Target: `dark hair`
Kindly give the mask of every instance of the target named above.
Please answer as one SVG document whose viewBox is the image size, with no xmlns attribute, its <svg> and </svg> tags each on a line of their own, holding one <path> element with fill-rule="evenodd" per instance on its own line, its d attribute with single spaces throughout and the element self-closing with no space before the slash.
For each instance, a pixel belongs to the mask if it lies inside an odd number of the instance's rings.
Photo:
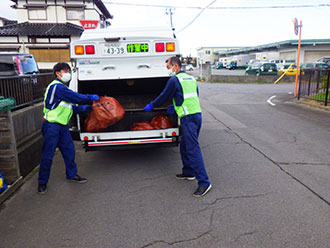
<svg viewBox="0 0 330 248">
<path fill-rule="evenodd" d="M 62 70 L 71 70 L 70 65 L 64 62 L 60 62 L 56 64 L 55 64 L 53 68 L 53 72 L 56 77 L 56 72 L 60 72 Z"/>
<path fill-rule="evenodd" d="M 168 63 L 169 62 L 173 67 L 176 63 L 179 67 L 180 69 L 182 65 L 181 66 L 181 61 L 179 57 L 171 57 L 165 61 L 167 62 L 165 63 Z"/>
</svg>

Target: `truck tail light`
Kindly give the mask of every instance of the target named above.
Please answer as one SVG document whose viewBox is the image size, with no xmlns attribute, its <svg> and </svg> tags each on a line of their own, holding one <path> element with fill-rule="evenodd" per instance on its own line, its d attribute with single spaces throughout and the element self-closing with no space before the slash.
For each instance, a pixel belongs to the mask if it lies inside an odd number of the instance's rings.
<svg viewBox="0 0 330 248">
<path fill-rule="evenodd" d="M 86 54 L 95 54 L 95 49 L 94 45 L 86 45 L 85 48 Z"/>
<path fill-rule="evenodd" d="M 164 43 L 156 43 L 155 46 L 156 52 L 164 52 L 165 48 Z"/>
<path fill-rule="evenodd" d="M 175 43 L 173 42 L 168 42 L 170 43 L 166 43 L 166 51 L 169 52 L 174 52 L 175 50 Z"/>
<path fill-rule="evenodd" d="M 84 53 L 84 47 L 82 46 L 76 46 L 74 47 L 75 53 L 75 55 L 83 55 Z"/>
</svg>

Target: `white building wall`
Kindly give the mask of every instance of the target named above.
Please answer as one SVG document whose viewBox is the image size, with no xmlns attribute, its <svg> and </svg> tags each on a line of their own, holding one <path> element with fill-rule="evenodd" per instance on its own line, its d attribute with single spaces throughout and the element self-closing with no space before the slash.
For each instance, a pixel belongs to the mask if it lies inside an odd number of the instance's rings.
<svg viewBox="0 0 330 248">
<path fill-rule="evenodd" d="M 17 43 L 17 37 L 15 36 L 2 36 L 0 40 L 0 43 Z"/>
<path fill-rule="evenodd" d="M 71 1 L 67 0 L 65 3 L 63 0 L 57 0 L 55 5 L 55 0 L 49 0 L 46 2 L 43 0 L 33 0 L 35 1 L 28 0 L 28 4 L 46 4 L 49 6 L 45 10 L 47 19 L 43 20 L 44 19 L 29 19 L 28 9 L 23 6 L 27 5 L 25 0 L 18 1 L 17 16 L 18 23 L 26 22 L 35 23 L 64 23 L 69 22 L 77 25 L 81 25 L 79 20 L 68 20 L 66 11 L 68 10 L 64 6 L 70 5 L 85 4 L 84 15 L 84 20 L 100 20 L 99 15 L 96 10 L 97 8 L 94 3 L 81 0 L 82 1 Z"/>
</svg>

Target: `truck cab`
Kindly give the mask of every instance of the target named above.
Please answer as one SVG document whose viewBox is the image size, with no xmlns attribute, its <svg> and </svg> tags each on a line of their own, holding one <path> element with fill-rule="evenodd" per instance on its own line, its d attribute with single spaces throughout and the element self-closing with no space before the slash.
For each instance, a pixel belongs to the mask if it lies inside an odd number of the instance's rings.
<svg viewBox="0 0 330 248">
<path fill-rule="evenodd" d="M 94 94 L 113 97 L 122 105 L 125 110 L 124 118 L 117 123 L 100 132 L 87 132 L 83 126 L 87 115 L 76 115 L 71 124 L 71 132 L 81 140 L 85 147 L 86 151 L 122 148 L 131 148 L 151 146 L 172 146 L 178 145 L 180 133 L 180 123 L 177 115 L 168 115 L 166 110 L 171 101 L 149 113 L 144 111 L 144 106 L 157 97 L 163 90 L 169 78 L 165 61 L 170 57 L 179 55 L 179 45 L 171 29 L 163 27 L 145 28 L 129 28 L 115 29 L 110 27 L 106 29 L 85 30 L 80 39 L 71 43 L 70 50 L 73 67 L 72 79 L 69 88 L 83 94 Z M 150 121 L 157 115 L 166 115 L 170 120 L 174 128 L 152 130 L 130 131 L 135 122 Z"/>
</svg>

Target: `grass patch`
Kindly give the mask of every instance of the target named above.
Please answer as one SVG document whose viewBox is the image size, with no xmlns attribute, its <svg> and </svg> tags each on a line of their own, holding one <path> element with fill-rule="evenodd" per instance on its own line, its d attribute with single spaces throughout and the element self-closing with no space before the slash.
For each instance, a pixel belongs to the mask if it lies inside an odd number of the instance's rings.
<svg viewBox="0 0 330 248">
<path fill-rule="evenodd" d="M 326 97 L 326 92 L 323 92 L 319 93 L 310 97 L 313 99 L 317 99 L 318 100 L 325 101 Z M 329 102 L 330 98 L 330 91 L 328 94 L 328 99 L 327 99 Z"/>
</svg>

